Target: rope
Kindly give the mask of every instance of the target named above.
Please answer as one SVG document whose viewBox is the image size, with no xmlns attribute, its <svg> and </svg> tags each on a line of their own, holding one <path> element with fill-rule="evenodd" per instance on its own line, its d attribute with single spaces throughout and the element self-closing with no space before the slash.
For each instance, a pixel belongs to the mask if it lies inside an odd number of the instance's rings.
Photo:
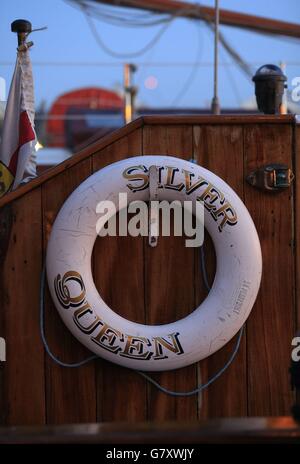
<svg viewBox="0 0 300 464">
<path fill-rule="evenodd" d="M 97 43 L 104 51 L 106 53 L 115 58 L 128 59 L 136 58 L 145 53 L 155 46 L 155 45 L 160 39 L 170 26 L 174 18 L 168 19 L 168 22 L 164 23 L 161 28 L 153 38 L 144 46 L 140 49 L 134 52 L 122 53 L 113 50 L 104 42 L 99 33 L 90 15 L 87 11 L 82 9 L 91 32 L 94 38 Z"/>
<path fill-rule="evenodd" d="M 196 57 L 190 72 L 183 86 L 179 92 L 171 102 L 170 106 L 177 106 L 191 86 L 196 76 L 198 71 L 202 53 L 203 52 L 202 31 L 197 23 L 193 23 L 196 25 L 197 29 L 198 39 L 198 43 L 196 51 Z"/>
<path fill-rule="evenodd" d="M 104 41 L 100 35 L 93 21 L 91 12 L 86 3 L 80 1 L 79 5 L 85 17 L 90 30 L 96 42 L 104 52 L 115 58 L 120 58 L 125 59 L 132 58 L 136 58 L 142 55 L 154 47 L 156 44 L 176 19 L 187 13 L 196 11 L 195 10 L 192 4 L 191 7 L 181 9 L 174 13 L 168 15 L 155 23 L 158 24 L 162 24 L 162 26 L 150 41 L 144 46 L 140 49 L 134 52 L 121 53 L 114 50 L 109 47 Z M 142 23 L 142 27 L 146 26 Z M 156 25 L 154 24 L 148 24 L 151 25 Z"/>
<path fill-rule="evenodd" d="M 239 332 L 238 338 L 234 349 L 230 357 L 223 367 L 210 379 L 204 384 L 200 385 L 195 389 L 191 391 L 185 392 L 178 392 L 169 390 L 165 388 L 149 376 L 143 372 L 139 371 L 138 370 L 139 374 L 151 383 L 162 392 L 167 394 L 171 396 L 180 397 L 187 397 L 192 396 L 201 392 L 209 386 L 223 374 L 230 365 L 234 359 L 239 350 L 240 344 L 244 329 L 243 325 Z"/>
<path fill-rule="evenodd" d="M 141 371 L 133 371 L 136 372 L 162 392 L 168 395 L 176 397 L 189 397 L 200 393 L 218 379 L 232 363 L 238 352 L 244 330 L 244 325 L 240 330 L 233 352 L 223 367 L 211 378 L 204 384 L 199 384 L 195 390 L 184 392 L 178 392 L 169 390 L 161 385 L 148 375 Z M 79 362 L 69 363 L 64 362 L 57 358 L 52 352 L 48 344 L 45 334 L 45 307 L 44 303 L 45 285 L 46 268 L 44 263 L 41 274 L 40 289 L 40 332 L 42 341 L 46 352 L 53 361 L 62 367 L 77 368 L 82 366 L 89 362 L 99 358 L 97 355 L 93 355 Z M 208 291 L 210 290 L 210 286 L 208 282 L 207 272 L 205 262 L 204 247 L 202 246 L 200 250 L 201 254 L 201 266 L 204 283 Z"/>
<path fill-rule="evenodd" d="M 75 363 L 67 363 L 60 360 L 53 354 L 48 344 L 45 334 L 45 326 L 44 305 L 45 285 L 46 267 L 44 263 L 41 275 L 40 288 L 40 332 L 42 341 L 45 349 L 50 358 L 56 363 L 62 367 L 75 368 L 80 367 L 89 362 L 99 357 L 94 355 Z"/>
</svg>

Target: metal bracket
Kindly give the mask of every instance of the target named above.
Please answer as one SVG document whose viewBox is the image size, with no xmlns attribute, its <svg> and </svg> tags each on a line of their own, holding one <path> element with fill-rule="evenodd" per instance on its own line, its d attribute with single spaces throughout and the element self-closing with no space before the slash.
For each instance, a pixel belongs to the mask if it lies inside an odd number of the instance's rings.
<svg viewBox="0 0 300 464">
<path fill-rule="evenodd" d="M 294 177 L 292 170 L 286 165 L 273 163 L 273 164 L 266 165 L 261 167 L 255 171 L 251 172 L 246 178 L 248 183 L 254 187 L 260 189 L 260 190 L 278 192 L 290 187 Z"/>
</svg>

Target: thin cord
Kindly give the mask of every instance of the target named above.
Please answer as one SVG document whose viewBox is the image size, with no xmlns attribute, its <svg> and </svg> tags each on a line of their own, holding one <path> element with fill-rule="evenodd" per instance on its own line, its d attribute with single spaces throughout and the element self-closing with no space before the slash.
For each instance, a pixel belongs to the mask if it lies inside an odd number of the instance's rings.
<svg viewBox="0 0 300 464">
<path fill-rule="evenodd" d="M 172 101 L 170 105 L 171 106 L 176 106 L 182 99 L 192 84 L 196 76 L 199 69 L 199 63 L 202 53 L 203 49 L 202 40 L 202 30 L 199 26 L 199 25 L 195 23 L 196 27 L 197 27 L 198 37 L 198 44 L 196 52 L 196 57 L 194 63 L 190 72 L 182 88 Z"/>
<path fill-rule="evenodd" d="M 149 43 L 136 52 L 128 53 L 120 53 L 113 50 L 103 41 L 92 19 L 91 14 L 86 4 L 82 2 L 79 2 L 82 11 L 85 16 L 90 29 L 96 41 L 101 48 L 108 54 L 115 58 L 135 58 L 143 54 L 152 48 L 159 41 L 162 36 L 168 29 L 174 20 L 182 16 L 182 14 L 187 13 L 195 10 L 191 5 L 191 8 L 186 8 L 182 9 L 175 13 L 170 15 L 160 21 L 163 25 L 156 35 L 151 39 Z"/>
<path fill-rule="evenodd" d="M 45 330 L 44 323 L 45 325 L 44 308 L 45 283 L 46 269 L 45 265 L 44 263 L 41 275 L 40 288 L 40 332 L 44 347 L 47 353 L 52 360 L 59 365 L 63 367 L 74 368 L 80 367 L 85 364 L 99 357 L 94 355 L 87 358 L 79 362 L 73 363 L 67 363 L 63 362 L 56 357 L 52 352 L 50 348 L 46 339 Z"/>
<path fill-rule="evenodd" d="M 199 385 L 195 390 L 184 392 L 177 392 L 169 390 L 162 386 L 148 375 L 141 371 L 134 371 L 136 372 L 162 392 L 171 396 L 178 397 L 187 397 L 192 396 L 201 392 L 205 389 L 221 376 L 233 361 L 238 352 L 244 330 L 244 326 L 243 325 L 239 332 L 238 338 L 234 349 L 230 357 L 223 367 L 210 379 L 205 384 Z M 46 268 L 44 263 L 41 274 L 40 291 L 40 329 L 41 337 L 45 350 L 53 361 L 62 367 L 76 368 L 84 365 L 89 362 L 99 358 L 97 355 L 91 356 L 79 362 L 73 363 L 65 363 L 58 359 L 52 352 L 46 339 L 45 332 L 44 300 Z M 204 278 L 205 284 L 209 292 L 210 288 L 208 281 L 205 263 L 205 259 L 203 247 L 201 247 L 201 265 Z"/>
<path fill-rule="evenodd" d="M 219 32 L 219 40 L 222 45 L 227 52 L 231 56 L 235 63 L 244 73 L 247 77 L 248 79 L 252 79 L 253 73 L 253 72 L 251 68 L 248 64 L 239 54 L 227 40 L 224 35 L 220 30 Z M 213 27 L 212 23 L 208 22 L 206 22 L 207 27 L 211 30 L 213 31 Z"/>
<path fill-rule="evenodd" d="M 238 338 L 234 349 L 230 357 L 223 367 L 210 379 L 204 384 L 199 386 L 195 389 L 191 391 L 185 392 L 178 392 L 169 390 L 162 386 L 157 382 L 149 376 L 143 372 L 138 371 L 139 374 L 151 383 L 162 392 L 167 394 L 171 396 L 180 397 L 187 397 L 192 396 L 201 392 L 209 386 L 222 375 L 225 371 L 230 365 L 238 352 L 240 345 L 241 339 L 244 331 L 244 327 L 243 325 L 239 332 Z"/>
<path fill-rule="evenodd" d="M 120 6 L 120 9 L 116 10 L 114 6 L 112 6 L 105 8 L 104 5 L 100 5 L 100 4 L 95 7 L 89 4 L 84 1 L 76 0 L 76 2 L 73 0 L 63 0 L 71 6 L 80 9 L 84 8 L 92 15 L 111 25 L 123 27 L 130 27 L 128 28 L 136 27 L 138 28 L 155 26 L 167 21 L 170 15 L 167 13 L 163 14 L 162 13 L 158 19 L 158 15 L 150 12 L 146 13 L 140 13 L 138 14 L 130 12 L 127 8 Z"/>
<path fill-rule="evenodd" d="M 235 78 L 234 77 L 229 66 L 225 67 L 225 69 L 228 79 L 236 98 L 236 101 L 239 107 L 242 107 L 243 103 L 241 96 L 239 92 L 238 87 L 236 84 Z M 220 55 L 224 56 L 224 51 L 225 51 L 221 46 L 220 51 Z"/>
<path fill-rule="evenodd" d="M 204 245 L 200 247 L 200 256 L 201 262 L 202 276 L 205 287 L 208 292 L 209 292 L 211 288 L 209 283 L 208 280 L 206 265 L 205 258 L 205 254 Z"/>
<path fill-rule="evenodd" d="M 165 23 L 164 23 L 162 27 L 158 32 L 151 40 L 151 41 L 139 50 L 131 53 L 120 53 L 113 50 L 107 45 L 105 44 L 96 28 L 94 23 L 88 11 L 83 8 L 83 12 L 85 16 L 90 29 L 96 41 L 101 48 L 108 54 L 115 58 L 134 58 L 138 57 L 142 55 L 152 48 L 160 39 L 169 27 L 174 18 L 172 17 Z"/>
</svg>

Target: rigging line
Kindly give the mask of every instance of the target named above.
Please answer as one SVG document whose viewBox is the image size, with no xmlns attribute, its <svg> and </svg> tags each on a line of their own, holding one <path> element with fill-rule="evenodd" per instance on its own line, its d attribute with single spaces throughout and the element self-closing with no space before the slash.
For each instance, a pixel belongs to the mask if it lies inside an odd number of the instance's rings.
<svg viewBox="0 0 300 464">
<path fill-rule="evenodd" d="M 154 20 L 150 20 L 152 18 L 159 16 L 164 16 L 172 14 L 171 12 L 165 12 L 155 11 L 147 13 L 144 17 L 149 18 L 149 21 L 147 23 L 137 22 L 144 16 L 135 14 L 131 14 L 126 11 L 128 7 L 128 0 L 125 5 L 119 0 L 115 2 L 110 5 L 99 3 L 96 5 L 88 3 L 84 0 L 78 0 L 78 3 L 74 0 L 64 0 L 64 1 L 72 4 L 72 6 L 77 7 L 83 4 L 96 16 L 102 15 L 101 10 L 104 8 L 113 8 L 117 7 L 122 10 L 122 15 L 120 16 L 112 11 L 108 13 L 103 13 L 117 20 L 125 25 L 126 19 L 124 16 L 126 14 L 130 21 L 134 21 L 130 27 L 135 26 L 135 27 L 146 26 L 150 26 L 164 21 L 164 19 Z M 256 31 L 256 33 L 269 37 L 273 37 L 279 39 L 288 40 L 295 44 L 299 45 L 299 38 L 289 37 L 282 37 L 279 33 L 278 35 L 264 31 Z M 199 14 L 197 10 L 191 9 L 195 15 L 195 18 L 185 18 L 188 19 L 197 19 L 198 14 L 199 15 L 198 19 L 204 21 L 211 22 L 210 20 L 206 20 Z M 132 1 L 131 4 L 136 6 L 136 11 L 140 6 L 140 2 L 136 2 Z M 197 6 L 201 6 L 198 1 L 190 5 Z M 181 13 L 186 10 L 182 9 Z"/>
<path fill-rule="evenodd" d="M 294 43 L 298 45 L 299 43 L 299 37 L 283 36 L 280 34 L 272 33 L 267 31 L 261 30 L 257 30 L 253 31 L 253 30 L 246 27 L 240 26 L 240 29 L 245 30 L 248 32 L 259 34 L 276 38 L 286 40 L 290 40 Z M 130 3 L 132 7 L 134 7 L 136 11 L 141 7 L 141 2 L 136 0 L 126 0 L 126 2 L 123 0 L 112 0 L 111 5 L 112 6 L 125 9 L 128 5 Z M 194 14 L 194 18 L 186 18 L 189 19 L 193 19 L 198 17 L 198 19 L 204 21 L 209 22 L 213 22 L 213 19 L 205 19 L 205 17 L 199 14 L 199 10 L 194 8 L 191 10 Z M 161 11 L 157 11 L 153 9 L 153 15 L 157 15 L 168 14 Z M 191 6 L 196 7 L 201 7 L 201 3 L 196 1 L 191 3 Z M 105 3 L 101 3 L 102 7 Z M 98 0 L 92 0 L 95 2 Z M 98 3 L 98 6 L 101 1 Z"/>
<path fill-rule="evenodd" d="M 225 69 L 226 75 L 227 73 L 228 80 L 231 86 L 236 99 L 237 104 L 241 107 L 242 105 L 242 99 L 237 85 L 233 74 L 232 73 L 230 67 L 226 67 Z M 225 51 L 222 47 L 220 51 L 220 52 L 223 57 L 224 55 L 224 51 Z"/>
<path fill-rule="evenodd" d="M 89 13 L 102 21 L 115 26 L 133 28 L 133 27 L 140 28 L 156 26 L 165 23 L 169 21 L 169 18 L 159 19 L 149 21 L 145 22 L 145 21 L 131 19 L 129 18 L 127 19 L 116 16 L 101 14 L 99 11 L 96 15 L 88 9 Z"/>
<path fill-rule="evenodd" d="M 69 3 L 74 7 L 80 8 L 80 5 L 84 4 L 88 8 L 96 13 L 101 9 L 102 10 L 113 14 L 113 12 L 118 11 L 123 15 L 131 16 L 135 18 L 143 18 L 151 16 L 154 16 L 154 13 L 150 11 L 145 11 L 138 8 L 134 10 L 132 9 L 129 10 L 128 6 L 120 4 L 117 5 L 113 3 L 107 3 L 97 2 L 94 0 L 63 0 L 67 3 Z"/>
<path fill-rule="evenodd" d="M 97 17 L 107 22 L 121 27 L 133 27 L 140 28 L 156 26 L 165 23 L 169 21 L 169 15 L 161 18 L 157 18 L 153 19 L 149 17 L 147 20 L 144 20 L 132 18 L 128 18 L 120 17 L 116 15 L 104 15 L 98 12 L 92 15 Z"/>
<path fill-rule="evenodd" d="M 120 53 L 113 50 L 104 43 L 97 30 L 93 22 L 89 12 L 86 7 L 85 3 L 80 2 L 81 8 L 86 18 L 91 31 L 96 41 L 101 48 L 107 53 L 115 58 L 134 58 L 139 56 L 145 53 L 150 49 L 156 44 L 167 29 L 173 20 L 182 14 L 182 10 L 178 11 L 175 15 L 170 16 L 169 20 L 166 22 L 157 34 L 148 44 L 138 51 L 131 53 Z M 248 65 L 233 48 L 227 41 L 222 33 L 220 31 L 219 39 L 223 46 L 233 59 L 237 65 L 241 68 L 248 78 L 252 78 L 252 70 Z M 214 29 L 213 28 L 213 23 L 206 21 L 205 22 L 210 30 Z"/>
<path fill-rule="evenodd" d="M 105 44 L 95 26 L 92 20 L 90 13 L 82 3 L 82 10 L 85 16 L 91 31 L 96 41 L 103 50 L 115 58 L 134 58 L 139 56 L 143 54 L 154 46 L 160 39 L 175 19 L 181 16 L 183 12 L 188 12 L 192 10 L 194 11 L 192 8 L 180 10 L 175 14 L 170 16 L 163 26 L 149 43 L 141 49 L 135 52 L 129 53 L 120 53 L 113 50 Z"/>
<path fill-rule="evenodd" d="M 109 12 L 103 11 L 103 4 L 97 8 L 82 1 L 76 2 L 73 0 L 63 0 L 69 5 L 78 9 L 85 9 L 93 16 L 109 24 L 112 24 L 116 26 L 133 27 L 149 27 L 162 24 L 169 20 L 170 15 L 166 14 L 161 15 L 158 19 L 156 14 L 150 13 L 145 14 L 141 15 L 133 15 L 132 13 L 128 13 L 125 8 L 121 15 L 110 10 Z"/>
<path fill-rule="evenodd" d="M 228 42 L 221 31 L 219 31 L 219 40 L 222 45 L 235 62 L 248 78 L 252 79 L 253 73 L 253 72 L 250 66 L 243 59 L 238 53 Z M 207 27 L 212 31 L 213 31 L 213 24 L 209 22 L 206 22 Z"/>
<path fill-rule="evenodd" d="M 144 19 L 149 17 L 153 17 L 155 14 L 150 11 L 145 11 L 138 9 L 137 10 L 129 9 L 128 7 L 120 5 L 117 9 L 114 4 L 110 4 L 98 3 L 92 2 L 88 0 L 65 0 L 71 2 L 72 2 L 76 5 L 80 4 L 85 4 L 89 8 L 96 13 L 100 10 L 108 13 L 112 15 L 113 14 L 118 15 L 118 13 L 121 15 L 135 18 L 136 19 Z"/>
<path fill-rule="evenodd" d="M 156 49 L 154 46 L 152 49 L 145 53 L 149 55 L 148 56 L 147 58 L 149 63 L 149 66 L 143 66 L 140 67 L 138 63 L 136 63 L 137 69 L 138 69 L 136 83 L 138 89 L 142 86 L 143 86 L 146 75 L 149 71 L 148 67 L 151 66 L 151 62 L 155 53 Z"/>
<path fill-rule="evenodd" d="M 151 49 L 160 39 L 169 27 L 171 23 L 172 19 L 167 23 L 161 28 L 158 32 L 151 40 L 151 41 L 139 50 L 134 52 L 128 53 L 120 53 L 113 50 L 105 44 L 95 26 L 90 15 L 87 11 L 83 10 L 85 16 L 92 34 L 98 44 L 103 50 L 106 53 L 115 58 L 134 58 L 142 55 Z"/>
<path fill-rule="evenodd" d="M 72 66 L 111 67 L 118 67 L 122 66 L 126 63 L 125 61 L 117 62 L 101 62 L 97 61 L 93 62 L 89 61 L 72 61 L 68 62 L 64 61 L 32 61 L 32 66 L 58 66 L 65 67 Z M 170 62 L 152 61 L 136 61 L 135 64 L 140 67 L 174 67 L 193 67 L 195 64 L 195 62 Z M 294 61 L 284 61 L 285 65 L 289 67 L 300 67 L 300 62 Z M 219 65 L 221 67 L 231 67 L 236 66 L 236 62 L 220 62 Z M 0 66 L 14 66 L 16 62 L 12 61 L 0 61 Z M 206 62 L 202 61 L 201 63 L 197 63 L 199 67 L 212 67 L 214 63 L 212 62 Z M 247 62 L 248 65 L 255 66 L 260 66 L 262 62 Z"/>
<path fill-rule="evenodd" d="M 182 99 L 191 86 L 196 76 L 199 69 L 199 62 L 202 54 L 203 48 L 202 37 L 202 33 L 201 35 L 202 30 L 196 22 L 195 25 L 197 27 L 198 37 L 198 44 L 196 52 L 196 57 L 194 63 L 190 72 L 182 88 L 177 95 L 172 101 L 170 106 L 176 106 Z"/>
</svg>

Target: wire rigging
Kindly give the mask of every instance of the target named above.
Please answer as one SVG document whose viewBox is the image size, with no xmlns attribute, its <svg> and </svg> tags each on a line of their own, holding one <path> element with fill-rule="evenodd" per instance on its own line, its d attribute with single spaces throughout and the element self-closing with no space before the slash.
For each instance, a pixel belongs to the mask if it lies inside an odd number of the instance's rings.
<svg viewBox="0 0 300 464">
<path fill-rule="evenodd" d="M 103 5 L 92 5 L 88 2 L 84 0 L 66 0 L 64 1 L 78 9 L 88 11 L 91 15 L 108 23 L 111 24 L 123 27 L 135 27 L 139 28 L 150 27 L 158 25 L 169 21 L 170 15 L 168 14 L 163 14 L 158 17 L 158 16 L 150 12 L 146 13 L 133 13 L 126 8 L 118 8 L 117 10 L 113 7 L 106 7 Z"/>
<path fill-rule="evenodd" d="M 127 0 L 124 2 L 121 0 L 114 1 L 109 5 L 100 4 L 92 0 L 64 0 L 71 5 L 81 9 L 85 14 L 89 24 L 92 33 L 99 46 L 108 54 L 116 58 L 135 58 L 145 53 L 150 49 L 155 46 L 174 19 L 181 17 L 191 12 L 194 14 L 194 18 L 186 18 L 192 21 L 202 20 L 210 30 L 214 30 L 213 22 L 202 17 L 195 7 L 200 5 L 197 3 L 191 4 L 190 8 L 181 9 L 174 13 L 168 12 L 164 13 L 153 11 L 146 13 L 138 10 L 140 3 L 133 0 Z M 162 24 L 162 27 L 149 43 L 136 52 L 128 53 L 120 53 L 113 50 L 103 41 L 92 20 L 91 15 L 111 24 L 123 27 L 150 27 Z M 219 41 L 235 63 L 242 71 L 247 78 L 251 79 L 253 75 L 253 69 L 241 56 L 228 41 L 222 32 L 219 32 Z M 190 84 L 194 79 L 194 71 L 192 71 L 182 92 L 184 96 Z M 181 100 L 181 93 L 173 100 L 177 102 Z M 292 40 L 299 44 L 298 39 L 288 38 L 283 39 Z M 271 35 L 266 32 L 259 32 L 268 37 Z M 132 10 L 128 10 L 128 3 L 132 4 Z M 277 37 L 273 33 L 272 37 Z"/>
<path fill-rule="evenodd" d="M 103 50 L 106 53 L 115 58 L 124 58 L 122 59 L 135 58 L 141 56 L 155 46 L 155 45 L 166 31 L 171 23 L 172 18 L 168 23 L 164 24 L 155 36 L 144 46 L 140 49 L 134 52 L 129 53 L 125 53 L 117 52 L 113 50 L 104 42 L 99 33 L 89 13 L 85 10 L 83 10 L 88 24 L 93 36 L 98 44 Z"/>
<path fill-rule="evenodd" d="M 195 23 L 197 29 L 198 35 L 198 45 L 197 47 L 195 60 L 191 70 L 182 88 L 171 102 L 171 106 L 177 106 L 185 95 L 191 86 L 195 79 L 198 71 L 199 69 L 200 61 L 203 49 L 202 35 L 201 32 L 202 32 L 198 24 Z"/>
<path fill-rule="evenodd" d="M 113 11 L 108 14 L 103 12 L 103 5 L 97 5 L 97 10 L 91 6 L 89 2 L 85 0 L 65 0 L 73 6 L 79 7 L 86 18 L 89 27 L 94 38 L 103 51 L 113 57 L 126 59 L 139 57 L 154 47 L 176 18 L 178 18 L 194 10 L 193 5 L 189 8 L 184 8 L 173 14 L 160 15 L 157 20 L 157 14 L 153 13 L 144 14 L 141 21 L 141 15 L 136 16 L 136 14 L 132 16 L 132 13 L 128 12 L 124 15 L 120 16 L 118 12 Z M 105 43 L 95 25 L 91 16 L 94 16 L 107 21 L 114 25 L 132 27 L 133 25 L 137 27 L 154 26 L 162 24 L 161 28 L 153 38 L 143 47 L 139 50 L 130 53 L 118 52 L 112 49 Z M 149 18 L 148 21 L 145 22 L 145 18 Z"/>
</svg>

